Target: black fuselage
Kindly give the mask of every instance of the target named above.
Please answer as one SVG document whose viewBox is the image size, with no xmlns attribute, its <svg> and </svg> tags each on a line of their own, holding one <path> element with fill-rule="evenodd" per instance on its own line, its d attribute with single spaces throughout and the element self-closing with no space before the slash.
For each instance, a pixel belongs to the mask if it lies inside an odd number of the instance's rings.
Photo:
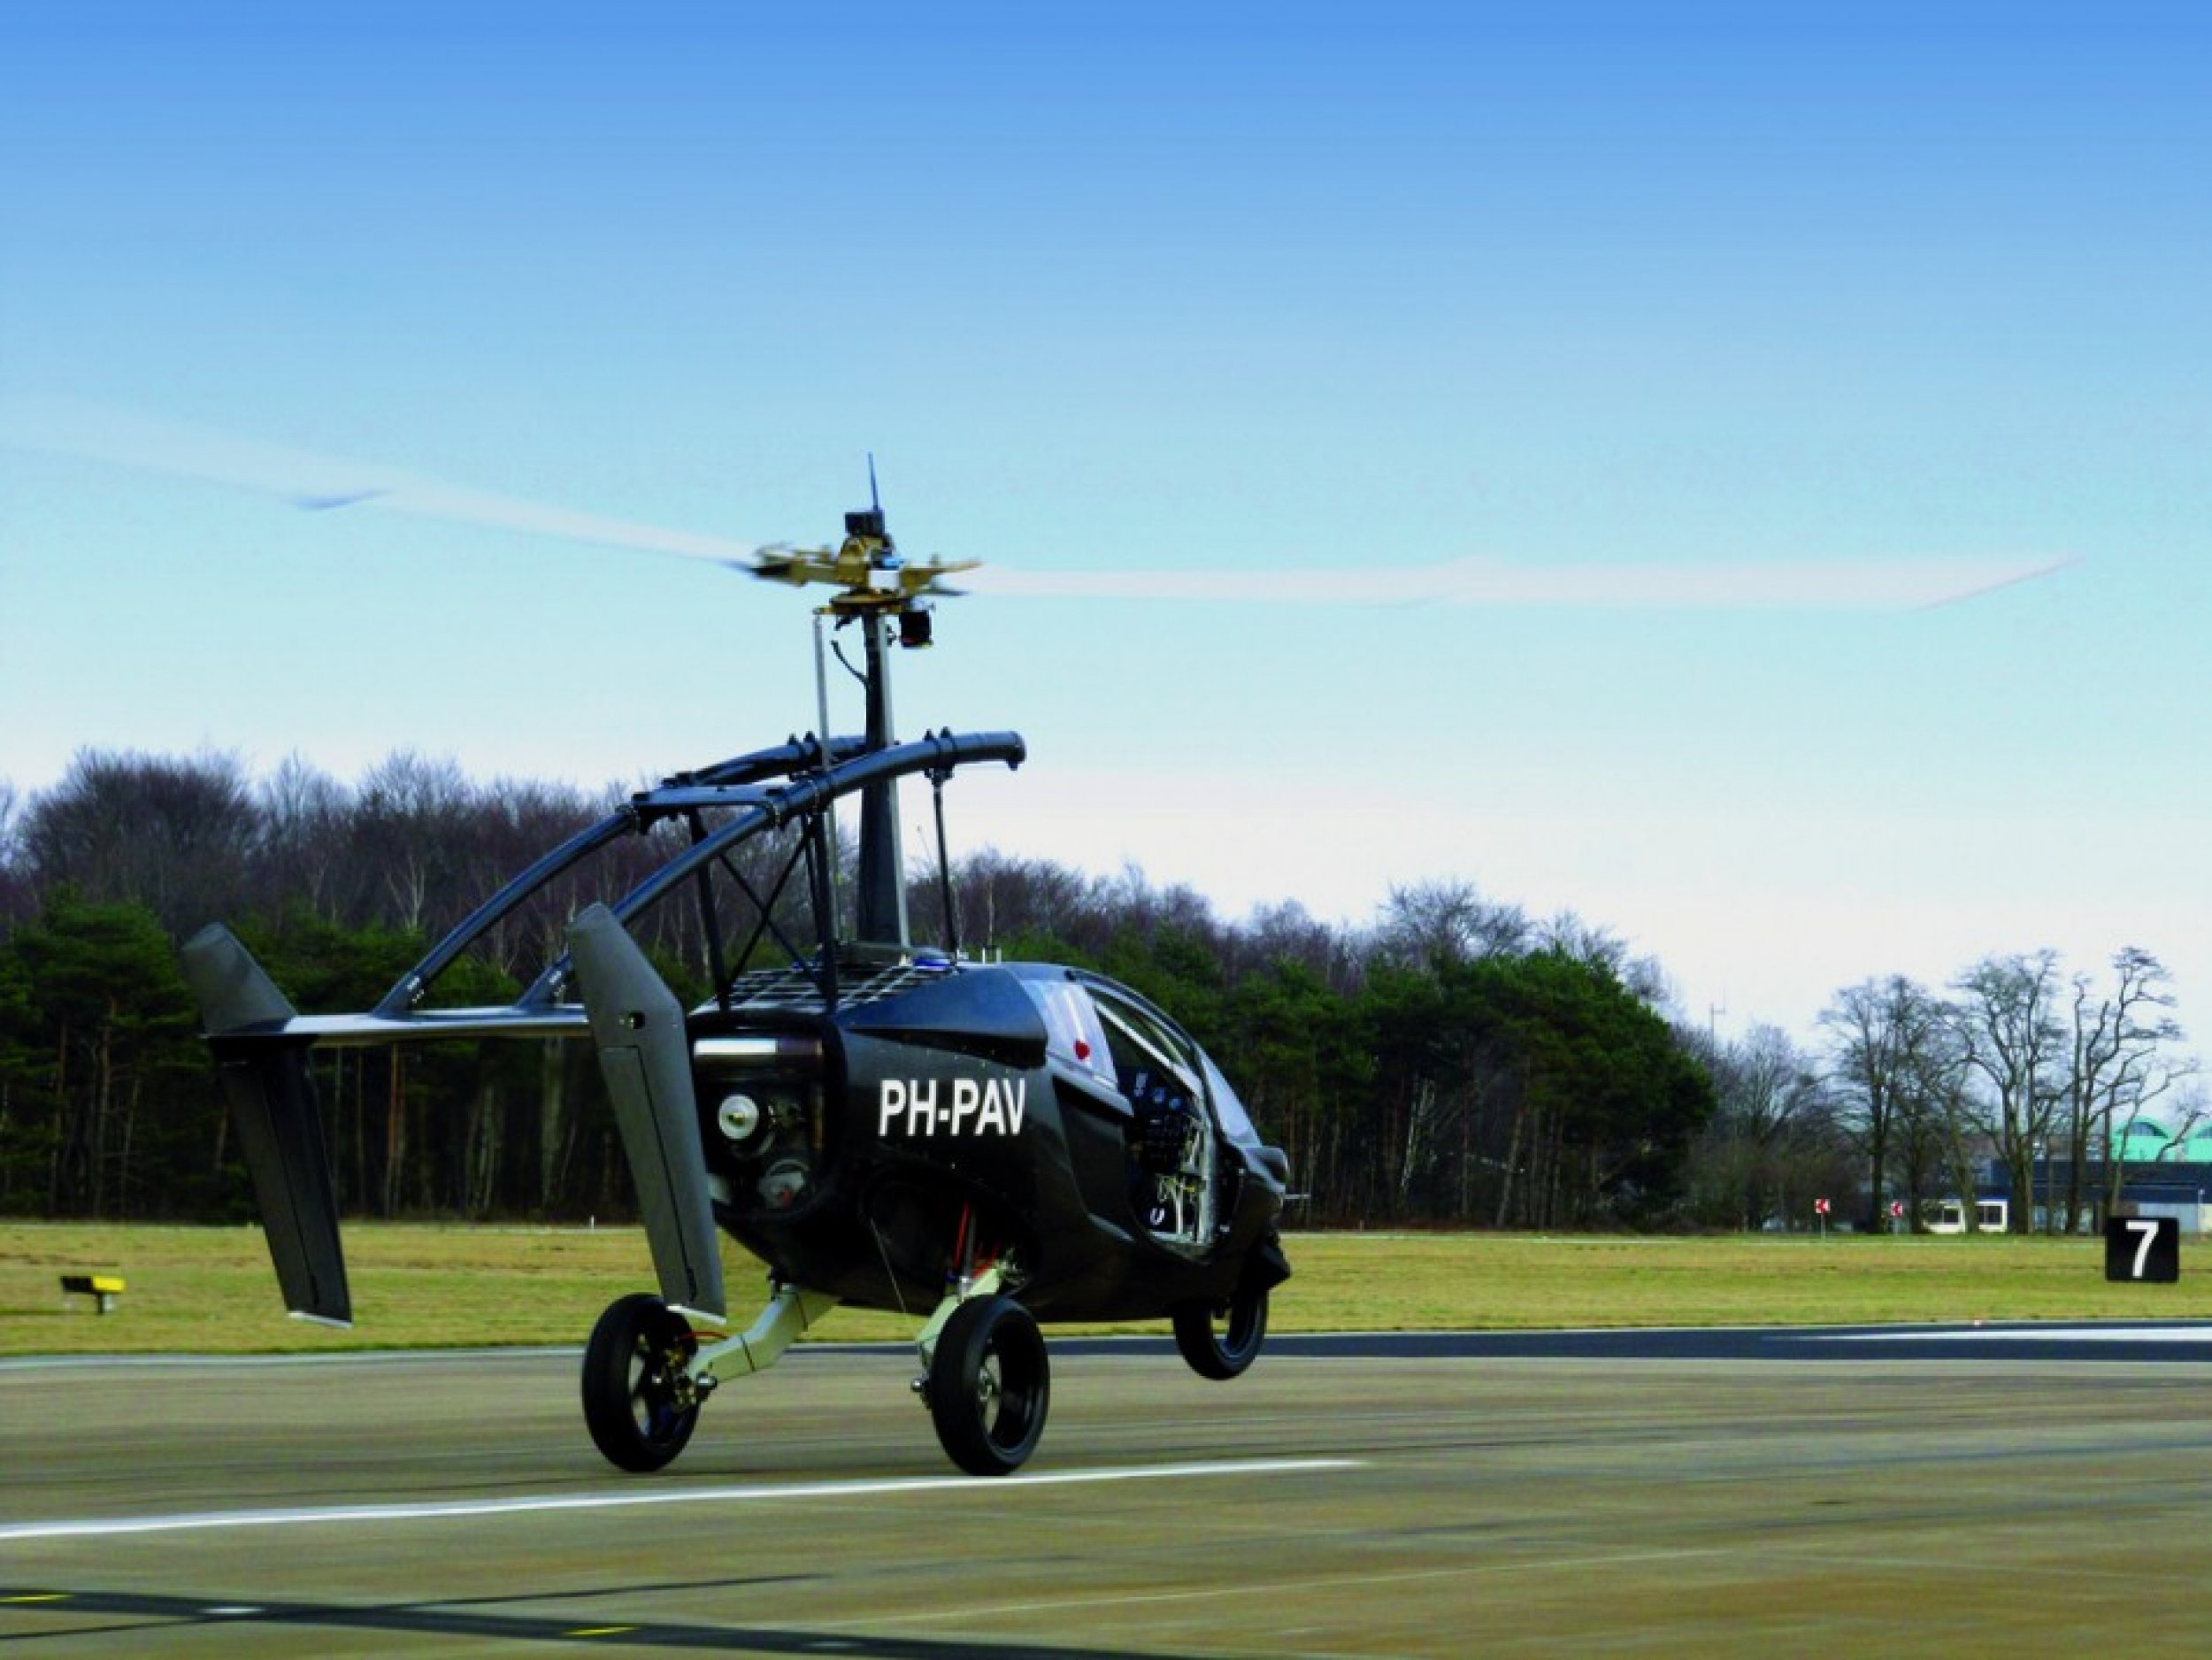
<svg viewBox="0 0 2212 1660">
<path fill-rule="evenodd" d="M 1179 1303 L 1226 1298 L 1249 1272 L 1281 1279 L 1274 1233 L 1285 1196 L 1279 1155 L 1225 1132 L 1198 1066 L 1145 1068 L 1055 1032 L 1048 1015 L 1071 993 L 1137 1002 L 1124 988 L 1043 964 L 997 964 L 910 974 L 887 995 L 849 1002 L 829 1016 L 743 1006 L 695 1014 L 690 1022 L 697 1095 L 716 1220 L 784 1279 L 864 1307 L 926 1312 L 964 1272 L 994 1264 L 1039 1318 L 1062 1321 L 1160 1318 Z M 1195 1175 L 1171 1167 L 1178 1134 L 1209 1150 Z M 1164 1182 L 1190 1201 L 1180 1217 L 1159 1201 Z M 1135 1091 L 1135 1079 L 1157 1072 L 1171 1087 Z M 1040 1001 L 1033 988 L 1057 981 L 1055 1001 Z"/>
</svg>

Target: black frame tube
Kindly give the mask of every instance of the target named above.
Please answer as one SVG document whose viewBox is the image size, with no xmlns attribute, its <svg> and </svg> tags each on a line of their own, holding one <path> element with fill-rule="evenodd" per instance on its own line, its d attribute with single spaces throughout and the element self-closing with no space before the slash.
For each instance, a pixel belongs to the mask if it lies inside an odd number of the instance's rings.
<svg viewBox="0 0 2212 1660">
<path fill-rule="evenodd" d="M 946 730 L 905 744 L 872 751 L 864 739 L 798 740 L 672 778 L 661 788 L 641 792 L 608 818 L 580 832 L 504 885 L 474 910 L 386 993 L 372 1011 L 379 1017 L 401 1020 L 419 1005 L 440 974 L 500 921 L 579 862 L 626 834 L 642 834 L 656 823 L 680 817 L 691 821 L 695 839 L 610 908 L 626 925 L 695 875 L 708 882 L 708 867 L 757 834 L 810 818 L 818 877 L 810 883 L 825 960 L 834 958 L 837 935 L 833 903 L 824 892 L 833 849 L 828 846 L 824 814 L 833 803 L 910 774 L 930 773 L 941 780 L 959 766 L 995 760 L 1018 768 L 1026 757 L 1025 742 L 1015 732 L 956 734 Z M 518 1009 L 541 1008 L 556 1001 L 570 978 L 571 958 L 565 952 L 543 966 L 514 1005 Z M 706 805 L 736 810 L 731 821 L 700 835 L 699 810 Z M 781 786 L 761 787 L 762 780 L 788 778 Z"/>
</svg>

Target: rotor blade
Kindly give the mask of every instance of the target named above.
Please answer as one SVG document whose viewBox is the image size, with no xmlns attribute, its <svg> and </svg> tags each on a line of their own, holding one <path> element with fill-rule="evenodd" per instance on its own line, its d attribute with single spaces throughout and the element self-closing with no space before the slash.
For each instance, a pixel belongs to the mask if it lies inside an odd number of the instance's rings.
<svg viewBox="0 0 2212 1660">
<path fill-rule="evenodd" d="M 712 561 L 749 570 L 764 544 L 638 523 L 469 488 L 378 465 L 334 457 L 137 416 L 76 399 L 14 397 L 0 401 L 0 447 L 85 460 L 232 486 L 280 499 L 311 511 L 363 507 L 436 520 L 488 526 L 580 542 Z"/>
<path fill-rule="evenodd" d="M 1223 570 L 1045 572 L 950 565 L 924 592 L 948 596 L 970 592 L 1011 596 L 1355 605 L 1542 606 L 1611 609 L 1805 610 L 1905 610 L 1947 604 L 2047 574 L 2076 562 L 2072 557 L 1991 555 L 1855 560 L 1537 565 L 1474 557 L 1416 566 L 1230 572 Z M 72 457 L 236 486 L 318 511 L 358 507 L 709 561 L 787 582 L 800 563 L 828 555 L 618 519 L 457 486 L 390 468 L 250 441 L 65 398 L 0 398 L 0 447 Z"/>
<path fill-rule="evenodd" d="M 1908 610 L 1947 604 L 2055 572 L 2076 560 L 2024 556 L 1968 556 L 1867 560 L 1786 561 L 1769 564 L 1620 564 L 1541 566 L 1474 558 L 1398 568 L 1225 571 L 1037 572 L 989 566 L 958 576 L 961 591 L 1013 596 L 1354 605 L 1541 606 L 1613 609 L 1810 610 Z"/>
</svg>

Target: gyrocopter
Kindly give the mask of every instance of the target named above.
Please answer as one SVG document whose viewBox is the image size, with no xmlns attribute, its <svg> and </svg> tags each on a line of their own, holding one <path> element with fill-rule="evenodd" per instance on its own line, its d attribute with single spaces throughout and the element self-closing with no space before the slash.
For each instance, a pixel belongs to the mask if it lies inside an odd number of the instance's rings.
<svg viewBox="0 0 2212 1660">
<path fill-rule="evenodd" d="M 930 642 L 932 599 L 967 565 L 903 562 L 876 506 L 850 515 L 835 549 L 762 549 L 751 565 L 759 577 L 832 588 L 819 616 L 860 633 L 866 728 L 858 737 L 808 736 L 671 777 L 546 854 L 479 904 L 365 1012 L 300 1015 L 230 931 L 213 924 L 186 944 L 183 958 L 241 1137 L 282 1294 L 296 1315 L 349 1325 L 351 1308 L 334 1189 L 309 1063 L 311 1048 L 478 1038 L 592 1041 L 635 1185 L 658 1286 L 612 1302 L 588 1339 L 580 1373 L 584 1418 L 597 1448 L 624 1470 L 652 1472 L 677 1456 L 720 1383 L 767 1367 L 839 1303 L 919 1317 L 918 1391 L 952 1461 L 979 1476 L 1017 1471 L 1038 1447 L 1050 1397 L 1042 1322 L 1170 1320 L 1181 1356 L 1207 1379 L 1238 1376 L 1262 1348 L 1271 1290 L 1289 1274 L 1278 1232 L 1289 1174 L 1285 1154 L 1263 1142 L 1222 1071 L 1171 1018 L 1130 989 L 1078 968 L 972 959 L 954 936 L 926 945 L 910 939 L 895 791 L 900 779 L 925 778 L 938 793 L 960 769 L 1025 759 L 1013 731 L 894 739 L 888 668 L 892 649 Z M 434 995 L 442 974 L 532 898 L 638 836 L 670 851 L 647 876 L 573 916 L 562 950 L 506 1006 L 447 1008 Z M 710 959 L 712 995 L 687 1009 L 631 934 L 630 924 L 670 900 L 698 903 Z M 731 1318 L 717 1233 L 728 1233 L 769 1266 L 765 1304 L 741 1327 Z M 856 795 L 860 826 L 850 929 L 841 929 L 834 808 Z M 793 847 L 771 886 L 749 881 L 733 856 L 764 836 Z M 741 946 L 726 936 L 727 911 L 755 919 Z"/>
<path fill-rule="evenodd" d="M 1262 1140 L 1218 1066 L 1164 1012 L 1102 976 L 1058 965 L 972 960 L 954 936 L 926 945 L 910 939 L 895 795 L 900 780 L 921 777 L 938 793 L 961 768 L 1024 761 L 1024 741 L 1011 731 L 894 740 L 887 662 L 894 648 L 931 642 L 931 598 L 965 588 L 1009 596 L 1216 603 L 1884 611 L 1943 606 L 2050 573 L 2072 561 L 2026 554 L 1555 565 L 1463 557 L 1421 565 L 1269 571 L 998 571 L 901 558 L 872 498 L 834 549 L 766 548 L 573 511 L 61 399 L 0 398 L 0 446 L 236 486 L 311 510 L 396 513 L 741 565 L 760 578 L 830 588 L 821 622 L 857 629 L 864 649 L 863 734 L 811 736 L 672 776 L 550 851 L 481 903 L 365 1013 L 300 1016 L 229 931 L 211 926 L 185 947 L 185 964 L 238 1126 L 286 1303 L 303 1318 L 350 1321 L 335 1202 L 308 1060 L 312 1048 L 478 1038 L 592 1041 L 634 1180 L 659 1291 L 616 1300 L 588 1339 L 581 1387 L 592 1438 L 617 1465 L 645 1472 L 674 1458 L 721 1380 L 765 1368 L 838 1303 L 919 1317 L 918 1387 L 955 1463 L 987 1475 L 1017 1470 L 1038 1445 L 1050 1392 L 1040 1321 L 1169 1319 L 1186 1360 L 1211 1379 L 1241 1373 L 1263 1344 L 1270 1291 L 1289 1273 L 1279 1234 L 1288 1162 Z M 642 844 L 666 856 L 567 921 L 564 944 L 509 1006 L 442 1007 L 437 982 L 473 945 L 617 846 Z M 689 895 L 698 903 L 713 990 L 687 1010 L 631 934 L 649 911 Z M 769 1264 L 770 1295 L 744 1330 L 730 1319 L 717 1233 L 726 1231 Z M 854 796 L 860 811 L 852 926 L 841 928 L 836 807 Z M 735 857 L 774 845 L 780 874 L 757 887 Z M 755 921 L 735 950 L 724 939 L 724 902 Z"/>
</svg>

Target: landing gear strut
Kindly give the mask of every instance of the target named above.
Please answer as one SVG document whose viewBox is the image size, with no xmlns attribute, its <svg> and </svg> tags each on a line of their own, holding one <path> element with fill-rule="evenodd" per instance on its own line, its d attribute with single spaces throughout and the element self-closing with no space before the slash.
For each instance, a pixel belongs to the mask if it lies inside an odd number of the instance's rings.
<svg viewBox="0 0 2212 1660">
<path fill-rule="evenodd" d="M 726 1335 L 702 1334 L 693 1325 L 695 1311 L 680 1310 L 647 1293 L 620 1297 L 603 1312 L 587 1346 L 581 1376 L 584 1413 L 594 1442 L 616 1466 L 639 1473 L 659 1470 L 681 1452 L 695 1425 L 700 1405 L 726 1375 L 762 1372 L 776 1363 L 797 1338 L 836 1305 L 835 1297 L 777 1282 L 767 1303 L 747 1331 Z"/>
</svg>

